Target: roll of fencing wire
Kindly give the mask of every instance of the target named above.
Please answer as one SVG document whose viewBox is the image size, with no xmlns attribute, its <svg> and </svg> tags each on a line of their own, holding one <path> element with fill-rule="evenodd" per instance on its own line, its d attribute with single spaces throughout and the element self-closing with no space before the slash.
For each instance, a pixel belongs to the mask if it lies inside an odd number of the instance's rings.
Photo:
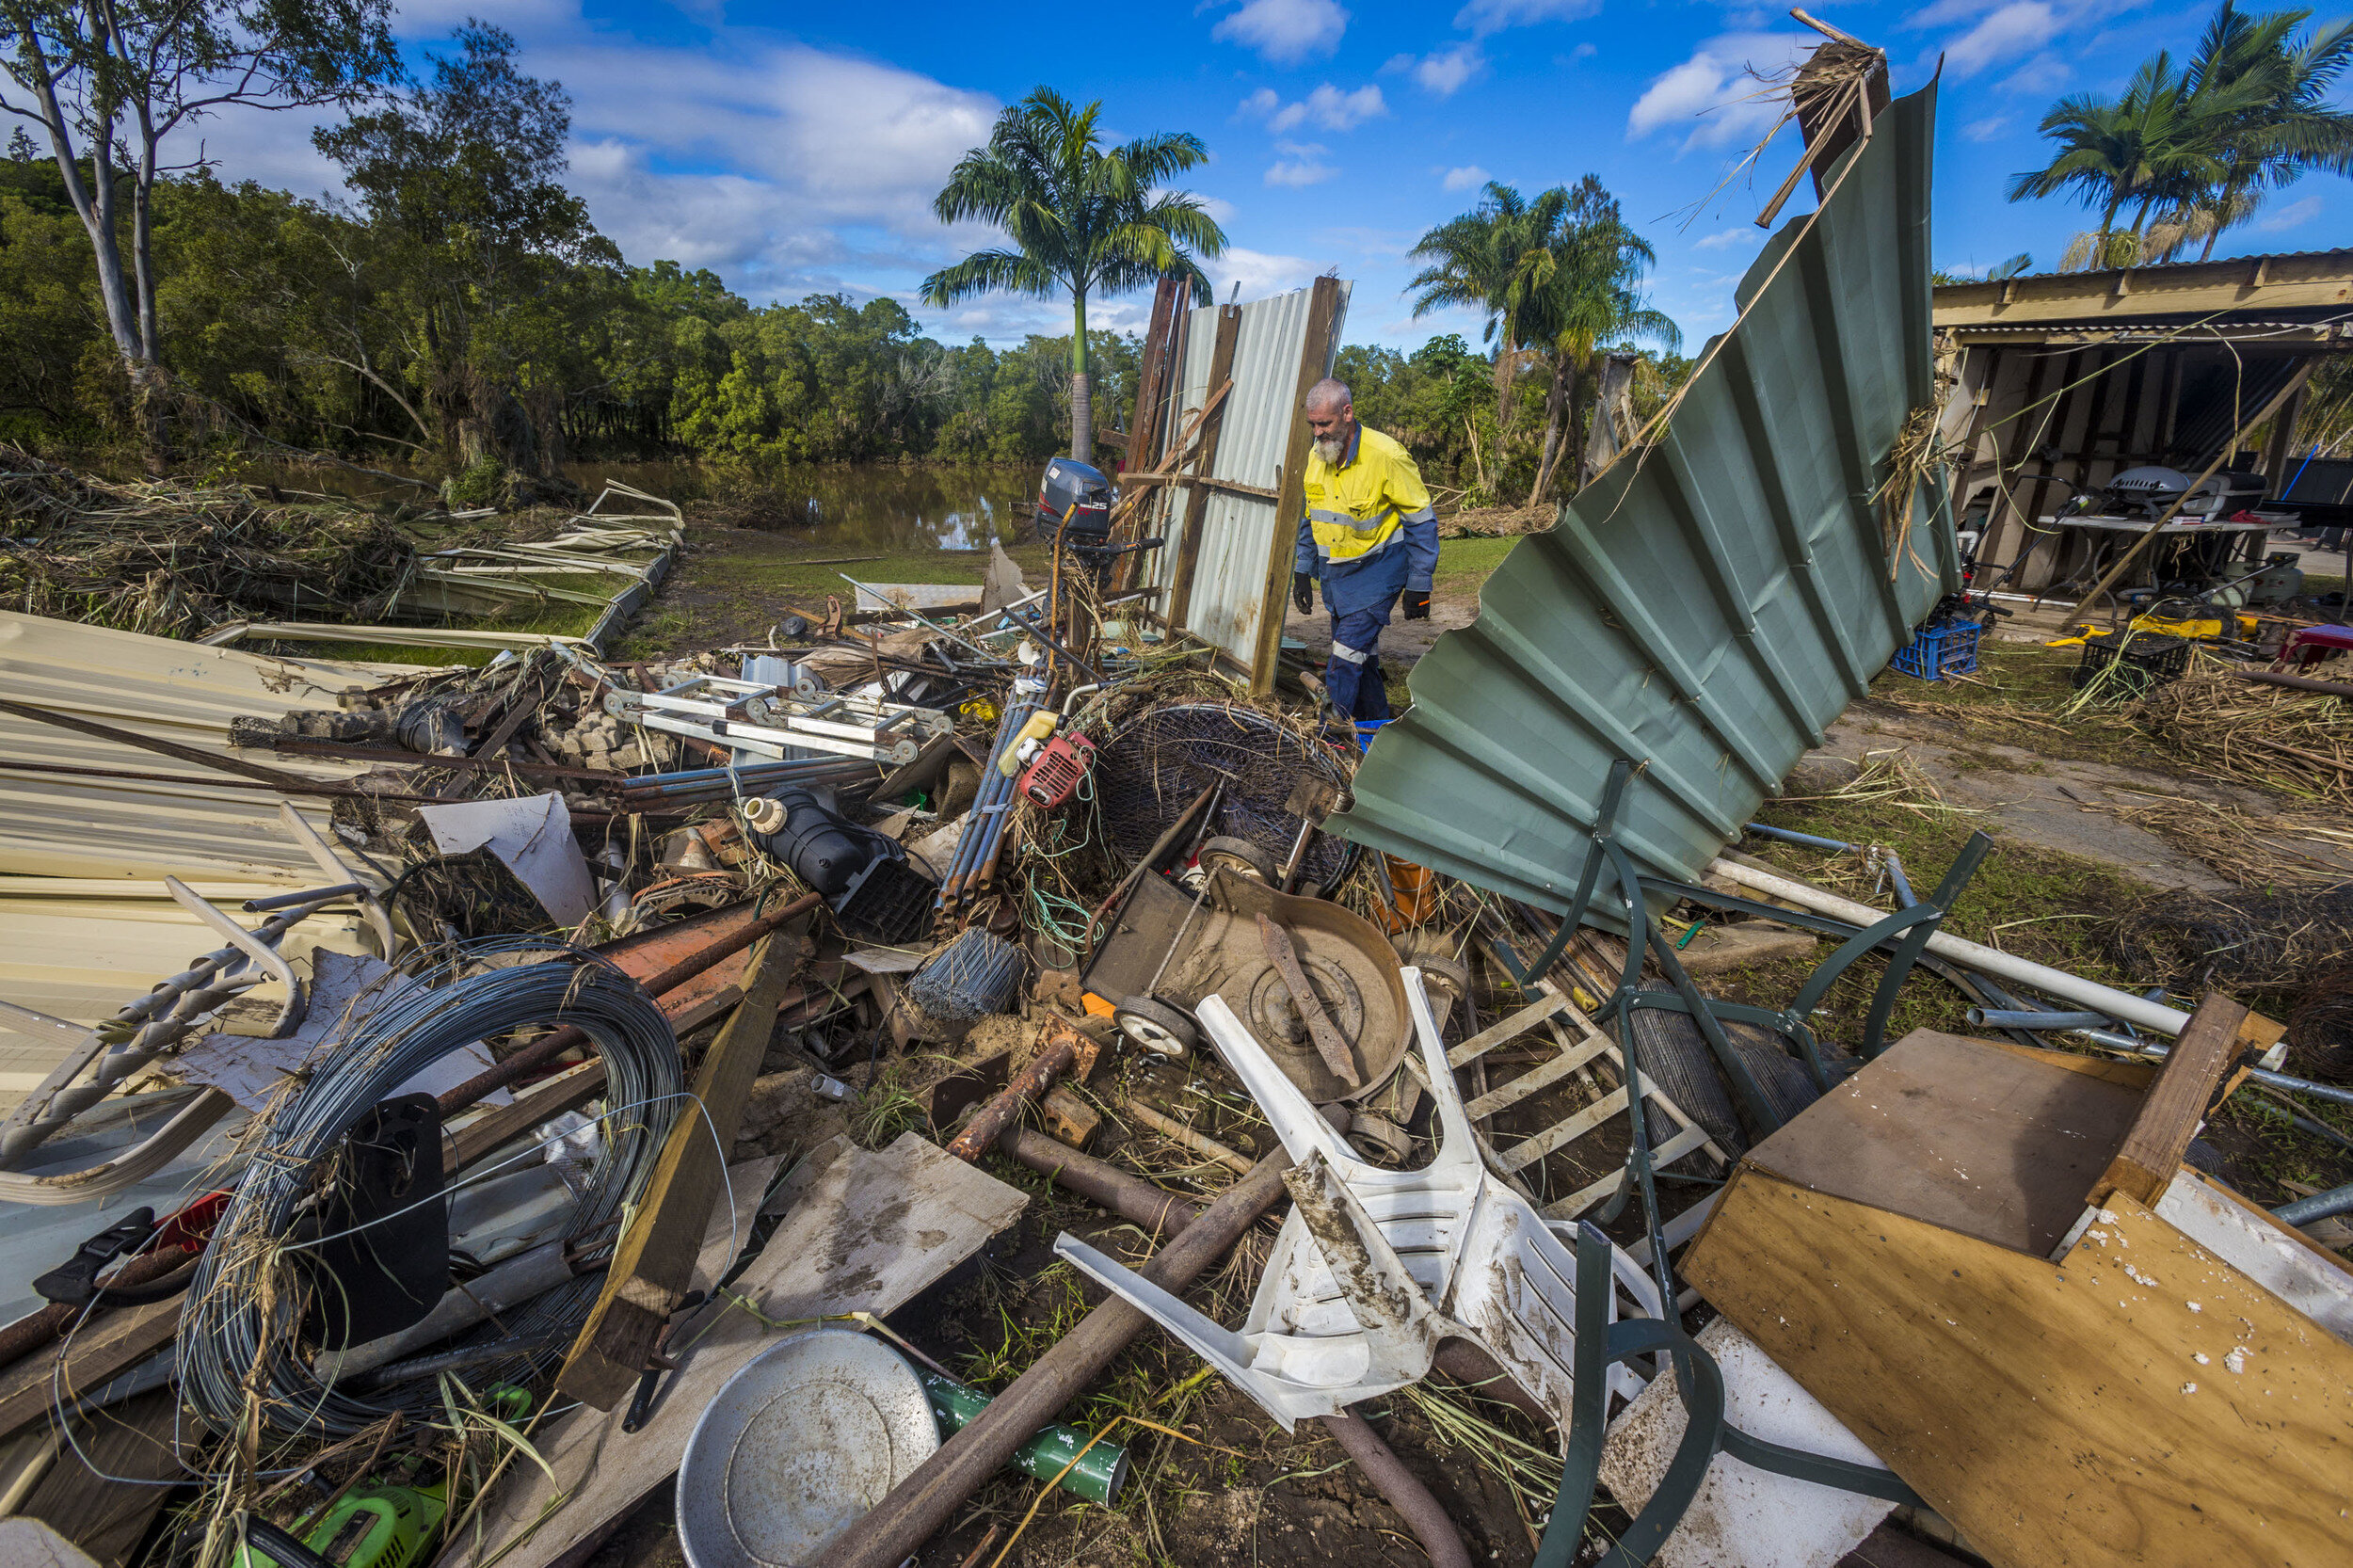
<svg viewBox="0 0 2353 1568">
<path fill-rule="evenodd" d="M 930 1019 L 956 1025 L 1005 1010 L 1015 998 L 1024 972 L 1024 956 L 1017 946 L 975 925 L 962 932 L 931 956 L 909 979 L 907 996 Z"/>
<path fill-rule="evenodd" d="M 609 1254 L 616 1220 L 644 1186 L 673 1121 L 687 1112 L 680 1054 L 671 1027 L 651 999 L 622 971 L 583 950 L 505 938 L 453 949 L 414 984 L 357 1002 L 331 1051 L 275 1111 L 189 1289 L 176 1347 L 184 1399 L 210 1429 L 225 1436 L 245 1432 L 254 1419 L 278 1433 L 348 1437 L 396 1411 L 428 1418 L 449 1409 L 440 1377 L 360 1393 L 316 1376 L 300 1339 L 310 1274 L 296 1256 L 334 1237 L 296 1241 L 298 1222 L 319 1205 L 349 1129 L 424 1070 L 453 1051 L 538 1022 L 575 1025 L 592 1039 L 608 1075 L 600 1150 L 587 1173 L 565 1236 Z M 473 1389 L 526 1381 L 553 1367 L 590 1309 L 603 1276 L 591 1263 L 587 1272 L 472 1332 L 457 1348 L 503 1339 L 518 1341 L 523 1353 L 468 1369 L 463 1382 Z"/>
</svg>

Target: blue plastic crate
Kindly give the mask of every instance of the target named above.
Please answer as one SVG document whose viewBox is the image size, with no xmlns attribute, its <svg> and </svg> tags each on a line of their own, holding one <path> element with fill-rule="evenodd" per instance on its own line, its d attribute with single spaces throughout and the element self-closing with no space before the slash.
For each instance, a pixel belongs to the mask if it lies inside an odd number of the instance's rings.
<svg viewBox="0 0 2353 1568">
<path fill-rule="evenodd" d="M 1896 652 L 1891 664 L 1898 671 L 1930 683 L 1951 676 L 1970 674 L 1977 670 L 1977 646 L 1984 628 L 1977 622 L 1955 621 L 1922 629 L 1910 646 Z"/>
</svg>

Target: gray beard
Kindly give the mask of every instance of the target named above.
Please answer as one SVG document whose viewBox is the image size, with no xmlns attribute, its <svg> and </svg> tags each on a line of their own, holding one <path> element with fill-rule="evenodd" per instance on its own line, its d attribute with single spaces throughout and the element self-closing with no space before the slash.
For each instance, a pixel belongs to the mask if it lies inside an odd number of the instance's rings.
<svg viewBox="0 0 2353 1568">
<path fill-rule="evenodd" d="M 1346 453 L 1347 443 L 1345 437 L 1326 439 L 1317 439 L 1314 443 L 1317 454 L 1328 464 L 1336 467 L 1340 464 Z"/>
</svg>

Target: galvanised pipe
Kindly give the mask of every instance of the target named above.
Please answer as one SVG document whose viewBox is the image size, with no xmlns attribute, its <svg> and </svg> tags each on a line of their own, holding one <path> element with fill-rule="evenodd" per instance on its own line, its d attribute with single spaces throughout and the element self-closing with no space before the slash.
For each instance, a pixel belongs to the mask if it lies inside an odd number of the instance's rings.
<svg viewBox="0 0 2353 1568">
<path fill-rule="evenodd" d="M 2346 1185 L 2303 1198 L 2271 1211 L 2273 1217 L 2287 1224 L 2298 1226 L 2319 1220 L 2353 1211 L 2353 1185 Z"/>
<path fill-rule="evenodd" d="M 1970 1026 L 2042 1031 L 2108 1030 L 2114 1021 L 2105 1014 L 2088 1011 L 2045 1011 L 2027 1009 L 2009 1010 L 1971 1007 L 1965 1016 Z"/>
</svg>

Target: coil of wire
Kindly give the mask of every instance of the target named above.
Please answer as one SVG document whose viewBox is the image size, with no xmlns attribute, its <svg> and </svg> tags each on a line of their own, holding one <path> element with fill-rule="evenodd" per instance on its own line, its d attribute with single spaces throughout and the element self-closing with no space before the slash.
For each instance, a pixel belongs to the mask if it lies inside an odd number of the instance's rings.
<svg viewBox="0 0 2353 1568">
<path fill-rule="evenodd" d="M 369 1390 L 365 1397 L 319 1380 L 298 1342 L 305 1294 L 295 1254 L 309 1244 L 290 1240 L 334 1167 L 344 1135 L 363 1115 L 440 1058 L 463 1048 L 538 1022 L 575 1025 L 592 1040 L 608 1075 L 600 1151 L 586 1176 L 566 1237 L 575 1240 L 607 1232 L 642 1188 L 682 1102 L 682 1065 L 674 1032 L 654 1001 L 622 971 L 584 950 L 504 938 L 453 948 L 413 984 L 357 1001 L 330 1052 L 276 1110 L 189 1289 L 178 1335 L 178 1364 L 185 1400 L 212 1431 L 227 1436 L 246 1430 L 256 1414 L 264 1427 L 288 1435 L 346 1437 L 398 1411 L 422 1416 L 444 1410 L 445 1393 L 437 1379 Z M 524 1382 L 552 1367 L 591 1307 L 602 1275 L 591 1270 L 474 1334 L 472 1343 L 506 1338 L 534 1349 L 472 1369 L 471 1387 Z"/>
</svg>

